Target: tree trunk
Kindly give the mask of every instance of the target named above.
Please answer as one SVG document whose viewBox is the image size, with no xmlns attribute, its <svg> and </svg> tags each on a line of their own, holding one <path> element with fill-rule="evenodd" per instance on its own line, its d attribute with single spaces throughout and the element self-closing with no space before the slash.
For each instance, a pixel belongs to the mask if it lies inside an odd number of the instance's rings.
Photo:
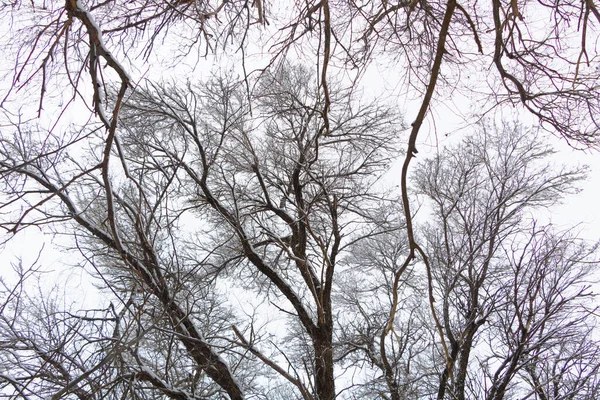
<svg viewBox="0 0 600 400">
<path fill-rule="evenodd" d="M 322 400 L 334 400 L 336 396 L 334 378 L 334 367 L 332 345 L 332 331 L 331 326 L 322 326 L 317 331 L 313 341 L 315 352 L 315 394 L 317 399 Z"/>
</svg>

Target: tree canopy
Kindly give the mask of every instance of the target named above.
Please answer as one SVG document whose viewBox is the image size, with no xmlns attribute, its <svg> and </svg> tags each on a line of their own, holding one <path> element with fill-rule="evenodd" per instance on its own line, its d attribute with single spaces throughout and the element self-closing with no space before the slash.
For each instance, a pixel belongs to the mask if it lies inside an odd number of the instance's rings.
<svg viewBox="0 0 600 400">
<path fill-rule="evenodd" d="M 0 223 L 8 240 L 33 226 L 61 238 L 61 247 L 99 289 L 98 307 L 69 306 L 63 295 L 42 288 L 37 296 L 28 282 L 43 268 L 43 256 L 33 266 L 15 264 L 16 280 L 3 277 L 0 295 L 0 394 L 11 398 L 274 399 L 595 399 L 599 396 L 600 368 L 592 284 L 597 266 L 596 246 L 541 220 L 536 214 L 576 192 L 587 171 L 553 162 L 548 133 L 578 148 L 596 148 L 599 138 L 600 93 L 597 40 L 600 14 L 594 1 L 386 1 L 208 1 L 34 0 L 0 5 L 4 21 L 0 151 Z M 424 130 L 438 121 L 435 110 L 460 96 L 456 106 L 466 133 L 438 153 L 413 165 Z M 496 117 L 506 111 L 532 115 L 535 125 Z M 416 101 L 414 116 L 397 108 L 401 99 Z M 384 96 L 364 93 L 373 85 L 386 86 Z M 373 83 L 372 71 L 379 67 L 388 73 Z"/>
</svg>

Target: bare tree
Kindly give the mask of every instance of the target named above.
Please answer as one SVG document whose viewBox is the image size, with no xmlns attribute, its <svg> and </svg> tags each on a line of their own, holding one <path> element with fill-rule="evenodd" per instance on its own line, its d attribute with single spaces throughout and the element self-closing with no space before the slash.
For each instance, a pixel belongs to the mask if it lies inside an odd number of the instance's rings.
<svg viewBox="0 0 600 400">
<path fill-rule="evenodd" d="M 304 398 L 334 399 L 335 395 L 333 340 L 336 316 L 332 302 L 335 271 L 348 244 L 399 228 L 379 221 L 378 209 L 384 200 L 373 187 L 393 155 L 397 116 L 381 106 L 356 106 L 355 101 L 339 102 L 331 110 L 329 131 L 326 136 L 323 120 L 317 117 L 322 97 L 305 69 L 289 67 L 274 75 L 266 75 L 261 81 L 251 111 L 241 86 L 221 78 L 201 87 L 140 87 L 122 108 L 122 133 L 113 157 L 122 164 L 122 174 L 105 177 L 101 170 L 102 146 L 71 155 L 62 154 L 64 162 L 53 165 L 46 160 L 67 148 L 61 145 L 33 158 L 18 154 L 19 136 L 4 142 L 2 168 L 10 197 L 20 198 L 19 185 L 42 188 L 30 193 L 30 208 L 16 220 L 4 222 L 7 229 L 16 231 L 21 224 L 74 221 L 78 248 L 127 310 L 140 309 L 139 326 L 147 352 L 152 343 L 175 342 L 173 350 L 160 348 L 150 356 L 137 351 L 131 360 L 135 380 L 144 380 L 155 389 L 175 398 L 184 392 L 202 393 L 198 381 L 190 388 L 187 381 L 177 388 L 180 360 L 187 360 L 183 371 L 204 373 L 232 398 L 241 398 L 243 390 L 252 390 L 252 380 L 242 382 L 232 366 L 256 358 L 284 378 Z M 294 335 L 281 342 L 281 328 L 264 332 L 250 320 L 237 321 L 219 307 L 217 280 L 226 279 L 252 295 L 260 312 L 279 314 Z M 277 351 L 275 357 L 264 352 L 261 337 L 267 334 Z M 73 383 L 58 392 L 57 397 L 78 387 Z M 183 224 L 200 226 L 184 234 Z M 110 201 L 112 197 L 108 220 L 103 213 Z M 195 236 L 208 229 L 216 234 Z M 227 361 L 219 353 L 229 354 Z"/>
<path fill-rule="evenodd" d="M 592 316 L 594 304 L 589 300 L 594 296 L 590 289 L 590 256 L 593 249 L 587 247 L 569 234 L 557 235 L 549 229 L 534 229 L 525 245 L 518 246 L 514 243 L 505 251 L 511 267 L 511 286 L 505 285 L 499 290 L 505 302 L 499 306 L 498 315 L 490 321 L 493 328 L 489 340 L 493 356 L 499 362 L 491 378 L 487 399 L 501 399 L 506 397 L 506 392 L 518 392 L 519 388 L 529 396 L 549 399 L 570 398 L 590 399 L 595 397 L 599 365 L 597 354 L 597 341 L 593 338 L 592 329 L 594 320 Z M 521 377 L 527 384 L 529 392 L 522 389 L 523 383 Z"/>
<path fill-rule="evenodd" d="M 594 251 L 567 235 L 554 235 L 549 229 L 529 228 L 535 219 L 528 215 L 536 209 L 551 206 L 572 190 L 572 185 L 583 177 L 583 170 L 559 169 L 544 162 L 551 151 L 536 138 L 534 132 L 523 134 L 518 125 L 506 124 L 496 132 L 484 126 L 478 134 L 468 137 L 459 146 L 419 165 L 414 183 L 432 204 L 433 218 L 424 231 L 432 271 L 437 313 L 442 324 L 445 364 L 440 373 L 437 399 L 483 397 L 494 399 L 503 398 L 521 370 L 527 366 L 535 368 L 536 358 L 530 353 L 559 344 L 564 345 L 571 335 L 585 333 L 591 314 L 584 306 L 591 293 L 586 283 L 590 273 L 590 257 Z M 495 365 L 501 364 L 493 375 L 490 387 L 483 384 L 473 365 Z M 486 351 L 479 344 L 486 337 L 493 357 L 487 358 L 472 354 Z M 517 243 L 527 243 L 523 248 Z M 499 354 L 505 354 L 499 362 Z"/>
<path fill-rule="evenodd" d="M 428 366 L 431 362 L 430 355 L 434 348 L 435 334 L 431 329 L 431 319 L 427 312 L 425 279 L 418 265 L 412 265 L 403 273 L 401 282 L 395 283 L 395 279 L 401 269 L 408 247 L 404 238 L 395 231 L 354 244 L 348 258 L 348 270 L 344 277 L 340 277 L 340 305 L 345 310 L 344 323 L 340 325 L 339 344 L 340 348 L 338 357 L 347 367 L 367 371 L 362 381 L 357 379 L 356 386 L 352 391 L 354 398 L 384 398 L 389 399 L 422 398 L 427 394 L 428 383 L 431 378 Z M 388 337 L 389 311 L 395 301 L 397 305 L 397 315 Z M 394 298 L 394 287 L 398 288 L 397 299 Z"/>
<path fill-rule="evenodd" d="M 398 116 L 380 104 L 359 104 L 351 88 L 331 91 L 349 100 L 331 103 L 329 132 L 320 117 L 323 97 L 307 69 L 291 65 L 273 74 L 263 74 L 250 100 L 241 82 L 220 76 L 203 85 L 156 85 L 137 89 L 121 109 L 121 133 L 109 158 L 121 166 L 107 177 L 102 168 L 105 146 L 93 124 L 48 139 L 43 131 L 36 141 L 35 125 L 20 124 L 2 143 L 2 172 L 6 200 L 3 227 L 11 233 L 30 225 L 45 225 L 72 238 L 71 247 L 83 256 L 82 264 L 98 279 L 109 300 L 95 311 L 62 310 L 50 299 L 31 300 L 8 289 L 4 308 L 14 316 L 3 318 L 4 369 L 19 372 L 4 377 L 14 396 L 143 397 L 199 398 L 242 397 L 325 399 L 363 397 L 397 399 L 416 397 L 501 399 L 520 394 L 561 397 L 563 387 L 580 396 L 593 396 L 599 365 L 593 346 L 585 345 L 593 336 L 593 303 L 587 280 L 595 266 L 593 249 L 567 235 L 536 227 L 529 212 L 555 204 L 584 177 L 584 169 L 561 169 L 543 162 L 552 152 L 531 133 L 509 123 L 498 129 L 485 126 L 453 148 L 419 165 L 413 187 L 431 206 L 430 224 L 418 227 L 424 241 L 425 264 L 406 261 L 411 246 L 398 234 L 407 228 L 396 198 L 377 182 L 394 156 Z M 556 383 L 558 367 L 565 384 Z"/>
<path fill-rule="evenodd" d="M 78 361 L 62 372 L 50 369 L 47 380 L 25 378 L 57 397 L 69 394 L 193 398 L 248 395 L 331 399 L 356 393 L 385 397 L 505 395 L 515 377 L 531 383 L 533 396 L 548 396 L 548 367 L 533 368 L 503 347 L 489 360 L 508 359 L 510 368 L 477 380 L 469 370 L 473 348 L 480 344 L 493 312 L 520 313 L 523 292 L 511 302 L 496 301 L 503 293 L 498 255 L 522 228 L 523 209 L 549 205 L 579 175 L 524 168 L 502 149 L 518 149 L 535 163 L 541 154 L 527 153 L 526 130 L 510 136 L 514 142 L 482 141 L 469 154 L 454 150 L 464 170 L 440 172 L 440 180 L 413 187 L 438 201 L 437 222 L 423 228 L 414 223 L 409 172 L 426 119 L 449 93 L 467 92 L 490 109 L 517 106 L 528 110 L 546 128 L 579 146 L 597 145 L 599 106 L 596 39 L 600 15 L 594 1 L 528 2 L 494 0 L 489 5 L 476 1 L 331 2 L 327 0 L 291 1 L 283 5 L 262 1 L 32 1 L 1 4 L 4 25 L 2 75 L 10 85 L 2 95 L 0 166 L 3 189 L 1 226 L 11 235 L 32 225 L 71 237 L 70 249 L 85 257 L 82 264 L 100 278 L 115 304 L 96 315 L 60 317 L 44 327 L 57 338 L 72 325 L 79 331 L 100 329 L 97 340 L 121 355 L 121 348 L 132 349 L 122 358 L 90 358 L 89 366 L 77 358 L 80 337 L 67 335 L 57 354 Z M 398 95 L 421 98 L 417 114 L 412 117 L 400 179 L 400 199 L 377 189 L 377 179 L 393 159 L 403 124 L 388 108 L 358 99 L 354 90 L 373 59 L 397 62 Z M 239 82 L 224 77 L 210 82 L 170 84 L 144 79 L 145 62 L 194 63 L 207 54 L 237 57 L 241 65 Z M 246 295 L 251 308 L 233 311 L 225 299 Z M 572 382 L 594 382 L 595 367 L 586 367 Z M 336 392 L 337 368 L 345 369 L 338 381 L 357 375 L 361 377 Z M 267 368 L 280 378 L 272 388 L 260 380 Z M 359 283 L 380 296 L 375 300 L 350 289 Z M 516 287 L 532 278 L 518 270 L 509 277 Z M 289 69 L 288 54 L 297 54 L 307 65 Z M 93 388 L 100 370 L 113 383 Z M 9 343 L 22 343 L 21 331 L 8 330 Z M 254 74 L 249 69 L 257 50 L 263 58 Z M 362 273 L 359 260 L 371 266 L 372 275 Z M 476 83 L 468 77 L 484 73 L 486 78 Z M 40 371 L 50 365 L 36 357 Z M 482 168 L 488 177 L 469 172 Z M 83 119 L 67 127 L 70 117 Z M 263 322 L 264 314 L 278 316 Z M 23 352 L 36 350 L 28 343 Z"/>
</svg>

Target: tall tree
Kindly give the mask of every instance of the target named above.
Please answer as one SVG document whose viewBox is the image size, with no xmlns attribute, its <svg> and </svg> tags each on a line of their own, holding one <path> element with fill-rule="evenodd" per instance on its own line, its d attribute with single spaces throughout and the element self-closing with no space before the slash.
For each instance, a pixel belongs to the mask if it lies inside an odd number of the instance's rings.
<svg viewBox="0 0 600 400">
<path fill-rule="evenodd" d="M 36 185 L 43 187 L 40 201 L 29 208 L 49 223 L 73 216 L 80 250 L 107 283 L 122 299 L 143 296 L 144 306 L 131 299 L 122 304 L 131 312 L 138 306 L 146 313 L 162 315 L 161 321 L 141 317 L 138 322 L 144 337 L 166 337 L 186 354 L 189 374 L 198 369 L 232 398 L 241 398 L 244 389 L 227 365 L 237 363 L 239 348 L 260 360 L 282 376 L 305 398 L 335 399 L 333 340 L 335 317 L 332 301 L 335 271 L 350 238 L 354 242 L 398 228 L 376 211 L 386 201 L 372 187 L 393 156 L 397 116 L 379 105 L 357 105 L 350 92 L 337 92 L 331 97 L 351 96 L 331 109 L 329 133 L 318 115 L 322 99 L 306 68 L 291 67 L 263 77 L 250 104 L 240 85 L 221 78 L 201 87 L 140 87 L 122 108 L 122 130 L 115 155 L 122 164 L 124 173 L 105 180 L 100 166 L 103 148 L 83 149 L 79 155 L 67 156 L 61 143 L 44 151 L 29 143 L 29 149 L 39 154 L 32 159 L 18 153 L 20 137 L 4 143 L 2 168 L 10 187 Z M 263 332 L 249 320 L 238 324 L 216 305 L 220 302 L 209 293 L 220 290 L 215 282 L 227 279 L 259 300 L 258 311 L 280 316 L 297 335 L 284 343 L 273 342 L 285 361 L 282 366 L 261 351 L 260 335 L 281 336 L 280 328 Z M 128 368 L 136 370 L 135 379 L 148 381 L 158 390 L 163 382 L 174 382 L 179 364 L 173 351 L 149 362 L 137 352 Z M 184 235 L 181 224 L 209 227 L 215 233 L 194 238 L 196 228 Z M 211 319 L 212 313 L 203 314 L 202 303 L 215 312 L 218 321 L 204 325 L 203 320 Z M 163 389 L 164 393 L 199 390 L 193 386 L 182 389 Z M 50 165 L 45 162 L 49 154 L 64 161 Z M 233 351 L 229 363 L 217 353 Z M 120 346 L 133 340 L 119 337 Z M 108 207 L 111 213 L 107 219 L 102 211 Z M 83 127 L 80 135 L 89 135 L 88 128 Z M 259 304 L 273 304 L 263 311 Z M 11 230 L 23 221 L 14 221 Z M 19 198 L 18 190 L 9 195 Z M 65 393 L 77 386 L 62 389 Z M 207 286 L 208 293 L 198 289 Z"/>
<path fill-rule="evenodd" d="M 445 364 L 440 373 L 437 398 L 477 398 L 502 399 L 522 368 L 534 367 L 539 359 L 533 353 L 549 351 L 575 332 L 584 333 L 590 312 L 584 307 L 591 294 L 588 282 L 594 248 L 588 248 L 570 235 L 556 233 L 549 227 L 539 228 L 535 216 L 536 212 L 557 203 L 565 193 L 573 192 L 573 184 L 583 178 L 584 169 L 569 170 L 546 162 L 551 150 L 538 139 L 535 131 L 525 131 L 515 124 L 504 124 L 501 128 L 480 127 L 479 132 L 466 138 L 455 148 L 447 149 L 436 157 L 419 165 L 415 175 L 416 188 L 430 203 L 433 213 L 432 218 L 423 231 L 432 279 L 431 289 L 436 301 L 433 312 L 437 315 Z M 501 363 L 488 385 L 472 365 Z M 486 339 L 492 355 L 488 357 L 485 347 L 477 345 Z"/>
</svg>

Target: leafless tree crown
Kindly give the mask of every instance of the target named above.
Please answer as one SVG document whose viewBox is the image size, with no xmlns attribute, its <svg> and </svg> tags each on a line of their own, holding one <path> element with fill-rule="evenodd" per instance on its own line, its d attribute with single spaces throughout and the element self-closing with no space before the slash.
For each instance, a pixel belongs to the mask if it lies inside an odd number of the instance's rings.
<svg viewBox="0 0 600 400">
<path fill-rule="evenodd" d="M 32 399 L 319 399 L 597 399 L 600 395 L 600 364 L 593 285 L 597 264 L 596 246 L 578 238 L 575 230 L 559 230 L 537 216 L 576 191 L 587 170 L 555 164 L 547 132 L 576 147 L 593 148 L 598 145 L 600 104 L 597 39 L 600 14 L 594 1 L 527 2 L 514 0 L 470 1 L 262 1 L 32 0 L 3 3 L 0 117 L 0 222 L 6 243 L 26 230 L 37 229 L 56 236 L 71 266 L 94 282 L 99 296 L 96 307 L 80 307 L 59 287 L 44 285 L 44 256 L 29 265 L 17 261 L 0 281 L 0 397 Z M 436 120 L 436 108 L 458 95 L 469 98 L 479 108 L 463 122 L 468 133 L 433 156 L 414 162 L 422 132 Z M 393 96 L 372 96 L 364 77 L 387 64 Z M 494 117 L 496 111 L 532 115 L 538 126 Z M 405 116 L 396 105 L 404 98 L 417 99 L 416 116 Z M 214 74 L 202 69 L 212 59 Z"/>
</svg>

